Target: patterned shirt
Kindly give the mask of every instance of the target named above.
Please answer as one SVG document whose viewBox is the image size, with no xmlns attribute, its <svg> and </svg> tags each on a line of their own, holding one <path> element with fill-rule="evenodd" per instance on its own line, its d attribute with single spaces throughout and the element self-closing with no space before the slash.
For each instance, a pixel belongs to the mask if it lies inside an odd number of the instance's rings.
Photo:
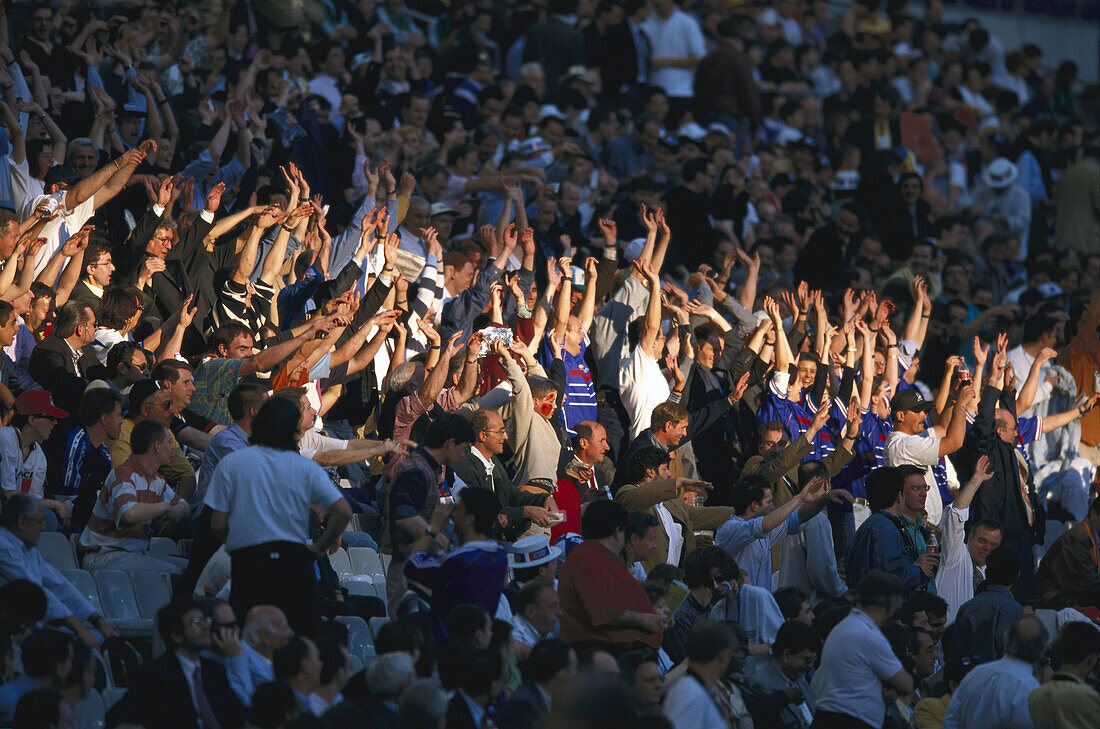
<svg viewBox="0 0 1100 729">
<path fill-rule="evenodd" d="M 182 502 L 158 474 L 143 474 L 138 471 L 134 462 L 130 460 L 113 470 L 108 477 L 94 505 L 91 517 L 81 537 L 81 544 L 87 547 L 96 546 L 133 552 L 148 552 L 150 538 L 148 521 L 129 523 L 123 522 L 123 515 L 137 504 L 165 503 L 173 505 Z"/>
<path fill-rule="evenodd" d="M 246 359 L 215 358 L 202 363 L 194 374 L 194 382 L 196 389 L 188 409 L 195 414 L 227 426 L 232 423 L 227 404 L 228 395 L 237 385 L 240 379 L 240 371 Z"/>
</svg>

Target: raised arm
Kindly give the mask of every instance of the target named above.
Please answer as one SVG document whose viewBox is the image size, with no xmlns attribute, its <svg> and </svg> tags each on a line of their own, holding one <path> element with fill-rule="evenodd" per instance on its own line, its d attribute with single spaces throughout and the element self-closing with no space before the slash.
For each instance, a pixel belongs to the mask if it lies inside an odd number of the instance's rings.
<svg viewBox="0 0 1100 729">
<path fill-rule="evenodd" d="M 952 505 L 954 509 L 961 510 L 968 508 L 981 485 L 991 479 L 994 474 L 989 462 L 988 456 L 982 455 L 978 459 L 972 476 L 959 492 Z"/>
<path fill-rule="evenodd" d="M 77 284 L 83 268 L 84 255 L 89 241 L 89 237 L 93 226 L 86 225 L 67 240 L 60 250 L 61 257 L 68 260 L 63 272 L 57 280 L 54 306 L 59 307 L 68 301 L 70 295 Z"/>
<path fill-rule="evenodd" d="M 431 369 L 417 393 L 423 407 L 427 410 L 431 409 L 446 383 L 449 371 L 450 360 L 464 349 L 458 342 L 462 332 L 457 332 L 451 336 L 445 348 L 441 353 L 439 362 Z"/>
<path fill-rule="evenodd" d="M 750 258 L 739 247 L 736 251 L 737 259 L 747 267 L 747 276 L 737 295 L 737 300 L 743 307 L 751 312 L 754 306 L 757 292 L 759 274 L 762 264 L 758 251 Z"/>
<path fill-rule="evenodd" d="M 1031 366 L 1026 379 L 1021 388 L 1017 398 L 1017 412 L 1022 413 L 1028 410 L 1034 402 L 1037 391 L 1040 384 L 1041 371 L 1046 363 L 1057 357 L 1057 352 L 1050 348 L 1044 348 L 1037 355 Z"/>
<path fill-rule="evenodd" d="M 122 188 L 124 181 L 129 179 L 140 162 L 144 159 L 145 155 L 141 150 L 149 143 L 155 151 L 155 144 L 151 142 L 143 143 L 142 148 L 129 150 L 68 190 L 65 199 L 66 210 L 72 211 L 103 188 L 117 176 L 122 175 L 123 179 L 117 184 L 118 191 Z"/>
<path fill-rule="evenodd" d="M 563 338 L 567 327 L 570 310 L 572 287 L 572 275 L 571 268 L 573 259 L 569 256 L 562 256 L 557 262 L 561 282 L 555 299 L 552 331 L 559 339 Z M 533 342 L 537 346 L 539 342 Z"/>
<path fill-rule="evenodd" d="M 258 280 L 273 287 L 284 262 L 286 249 L 289 239 L 291 230 L 295 229 L 302 221 L 308 219 L 314 209 L 310 204 L 306 203 L 301 205 L 290 213 L 281 225 L 274 241 L 264 260 L 260 275 Z"/>
<path fill-rule="evenodd" d="M 247 359 L 240 369 L 241 376 L 258 372 L 267 372 L 274 368 L 322 331 L 327 332 L 332 330 L 336 326 L 333 317 L 316 317 L 302 333 L 293 338 L 267 348 Z"/>
<path fill-rule="evenodd" d="M 651 263 L 647 261 L 636 266 L 649 282 L 650 296 L 647 306 L 641 335 L 638 346 L 643 348 L 643 351 L 648 352 L 652 350 L 660 331 L 661 311 L 661 297 L 660 280 L 656 270 Z"/>
<path fill-rule="evenodd" d="M 874 339 L 865 323 L 862 319 L 858 318 L 853 321 L 855 329 L 861 334 L 862 343 L 860 385 L 859 395 L 861 407 L 866 410 L 870 409 L 873 395 L 874 379 Z"/>
<path fill-rule="evenodd" d="M 764 297 L 764 311 L 771 320 L 775 330 L 776 342 L 775 346 L 776 366 L 776 373 L 788 373 L 794 360 L 788 340 L 783 328 L 782 320 L 778 304 L 770 297 Z"/>
<path fill-rule="evenodd" d="M 598 263 L 595 258 L 589 257 L 585 259 L 585 270 L 586 278 L 584 295 L 581 301 L 577 316 L 580 324 L 581 330 L 587 333 L 591 326 L 594 317 L 599 274 L 598 269 Z"/>
<path fill-rule="evenodd" d="M 283 218 L 282 212 L 278 210 L 276 206 L 269 206 L 260 216 L 250 231 L 241 250 L 238 255 L 237 264 L 230 279 L 239 285 L 245 285 L 250 279 L 251 272 L 254 267 L 259 243 L 266 229 Z"/>
</svg>

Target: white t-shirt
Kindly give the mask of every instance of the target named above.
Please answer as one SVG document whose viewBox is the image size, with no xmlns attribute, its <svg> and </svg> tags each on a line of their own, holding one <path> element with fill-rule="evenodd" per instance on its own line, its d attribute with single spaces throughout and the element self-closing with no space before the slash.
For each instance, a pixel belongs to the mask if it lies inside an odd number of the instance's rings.
<svg viewBox="0 0 1100 729">
<path fill-rule="evenodd" d="M 693 17 L 675 7 L 667 20 L 654 13 L 640 26 L 646 33 L 651 45 L 651 57 L 681 59 L 691 58 L 702 59 L 706 54 L 705 40 L 698 23 Z M 654 69 L 651 74 L 651 83 L 661 87 L 671 97 L 685 98 L 693 96 L 694 71 L 689 69 L 670 67 Z"/>
<path fill-rule="evenodd" d="M 856 608 L 834 628 L 827 638 L 821 653 L 821 664 L 812 681 L 812 693 L 816 697 L 817 710 L 843 713 L 856 718 L 872 726 L 882 726 L 886 709 L 882 693 L 882 684 L 903 669 L 879 627 L 864 613 Z"/>
<path fill-rule="evenodd" d="M 629 356 L 622 360 L 619 371 L 619 391 L 621 400 L 630 418 L 630 438 L 633 439 L 650 426 L 651 415 L 654 408 L 669 399 L 670 389 L 657 361 L 643 351 L 642 346 L 636 346 Z"/>
<path fill-rule="evenodd" d="M 939 449 L 942 438 L 935 435 L 931 428 L 920 434 L 908 435 L 896 430 L 890 432 L 885 445 L 884 458 L 887 466 L 915 465 L 925 468 L 925 480 L 929 487 L 926 501 L 927 523 L 938 526 L 942 517 L 943 508 L 942 499 L 931 467 L 939 463 Z"/>
<path fill-rule="evenodd" d="M 9 426 L 0 429 L 0 483 L 4 492 L 31 494 L 40 498 L 44 495 L 43 488 L 47 466 L 46 458 L 39 444 L 33 444 L 26 460 L 23 459 L 19 433 L 15 427 Z"/>
<path fill-rule="evenodd" d="M 228 513 L 228 535 L 225 549 L 231 553 L 239 549 L 277 541 L 309 544 L 308 530 L 309 508 L 315 505 L 326 509 L 343 497 L 322 468 L 297 452 L 277 450 L 261 446 L 251 446 L 223 457 L 212 479 L 203 503 L 215 511 Z"/>
<path fill-rule="evenodd" d="M 667 563 L 673 565 L 679 565 L 681 552 L 684 542 L 683 530 L 682 526 L 675 521 L 671 514 L 664 505 L 659 503 L 654 506 L 662 527 L 669 539 L 669 546 L 668 550 Z"/>
<path fill-rule="evenodd" d="M 665 715 L 676 729 L 710 729 L 727 726 L 713 699 L 702 684 L 694 676 L 686 674 L 681 676 L 672 683 L 665 696 L 664 707 Z"/>
<path fill-rule="evenodd" d="M 70 212 L 65 209 L 65 201 L 69 191 L 63 190 L 51 195 L 41 195 L 33 199 L 30 205 L 32 211 L 46 199 L 51 198 L 57 201 L 57 216 L 44 226 L 39 236 L 45 238 L 46 242 L 35 259 L 35 275 L 39 275 L 53 256 L 70 236 L 77 232 L 95 213 L 94 194 Z M 56 282 L 45 282 L 53 286 Z"/>
</svg>

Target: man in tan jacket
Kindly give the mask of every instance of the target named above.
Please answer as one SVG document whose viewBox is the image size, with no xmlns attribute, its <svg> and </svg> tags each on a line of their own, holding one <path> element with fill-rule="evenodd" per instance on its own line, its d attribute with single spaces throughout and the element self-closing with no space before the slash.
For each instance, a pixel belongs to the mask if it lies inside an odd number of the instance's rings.
<svg viewBox="0 0 1100 729">
<path fill-rule="evenodd" d="M 670 455 L 654 445 L 637 450 L 629 461 L 630 483 L 621 486 L 614 497 L 629 511 L 647 512 L 657 517 L 659 523 L 657 547 L 643 564 L 647 572 L 657 565 L 664 563 L 679 565 L 685 556 L 696 549 L 695 529 L 713 530 L 730 518 L 734 511 L 727 507 L 688 506 L 683 496 L 698 495 L 700 503 L 711 485 L 706 482 L 682 478 L 671 478 L 669 467 Z"/>
</svg>

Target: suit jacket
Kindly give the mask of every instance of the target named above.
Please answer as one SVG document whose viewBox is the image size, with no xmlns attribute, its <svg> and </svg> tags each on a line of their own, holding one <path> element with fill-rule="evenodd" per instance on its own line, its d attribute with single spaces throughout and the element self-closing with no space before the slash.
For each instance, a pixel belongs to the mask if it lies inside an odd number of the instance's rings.
<svg viewBox="0 0 1100 729">
<path fill-rule="evenodd" d="M 192 701 L 187 679 L 174 653 L 168 653 L 143 667 L 136 675 L 128 691 L 117 704 L 108 711 L 106 723 L 109 727 L 122 723 L 129 723 L 161 729 L 198 729 L 198 717 Z M 248 711 L 231 689 L 223 666 L 214 660 L 201 658 L 202 685 L 214 713 L 222 729 L 235 729 L 244 725 Z"/>
<path fill-rule="evenodd" d="M 675 479 L 659 479 L 642 485 L 628 484 L 621 486 L 614 497 L 629 511 L 646 512 L 657 516 L 656 504 L 661 503 L 681 528 L 684 542 L 681 552 L 681 560 L 696 548 L 694 529 L 716 529 L 735 513 L 731 507 L 703 507 L 687 506 L 679 497 Z M 647 571 L 668 560 L 669 538 L 662 527 L 657 534 L 658 547 L 644 563 Z"/>
<path fill-rule="evenodd" d="M 87 383 L 96 378 L 107 379 L 106 370 L 98 361 L 90 345 L 80 351 L 78 360 L 75 364 L 68 343 L 52 334 L 36 344 L 28 360 L 27 371 L 34 380 L 51 393 L 56 406 L 68 412 L 69 416 L 54 429 L 54 435 L 66 434 L 76 424 L 79 407 Z"/>
<path fill-rule="evenodd" d="M 537 686 L 531 682 L 524 682 L 505 702 L 496 713 L 495 720 L 499 729 L 536 729 L 548 715 L 549 711 Z"/>
<path fill-rule="evenodd" d="M 448 704 L 447 718 L 445 725 L 447 729 L 480 729 L 480 727 L 475 723 L 463 696 L 456 691 Z"/>
<path fill-rule="evenodd" d="M 82 278 L 74 288 L 70 295 L 69 300 L 74 301 L 91 307 L 99 315 L 99 309 L 102 299 L 94 293 Z"/>
<path fill-rule="evenodd" d="M 508 523 L 505 534 L 518 536 L 523 534 L 529 524 L 523 513 L 523 507 L 528 505 L 544 506 L 548 495 L 525 492 L 517 489 L 498 457 L 493 457 L 493 473 L 492 478 L 487 474 L 483 462 L 469 450 L 453 468 L 454 472 L 467 486 L 491 489 L 497 495 L 502 507 L 501 512 L 507 517 Z"/>
</svg>

